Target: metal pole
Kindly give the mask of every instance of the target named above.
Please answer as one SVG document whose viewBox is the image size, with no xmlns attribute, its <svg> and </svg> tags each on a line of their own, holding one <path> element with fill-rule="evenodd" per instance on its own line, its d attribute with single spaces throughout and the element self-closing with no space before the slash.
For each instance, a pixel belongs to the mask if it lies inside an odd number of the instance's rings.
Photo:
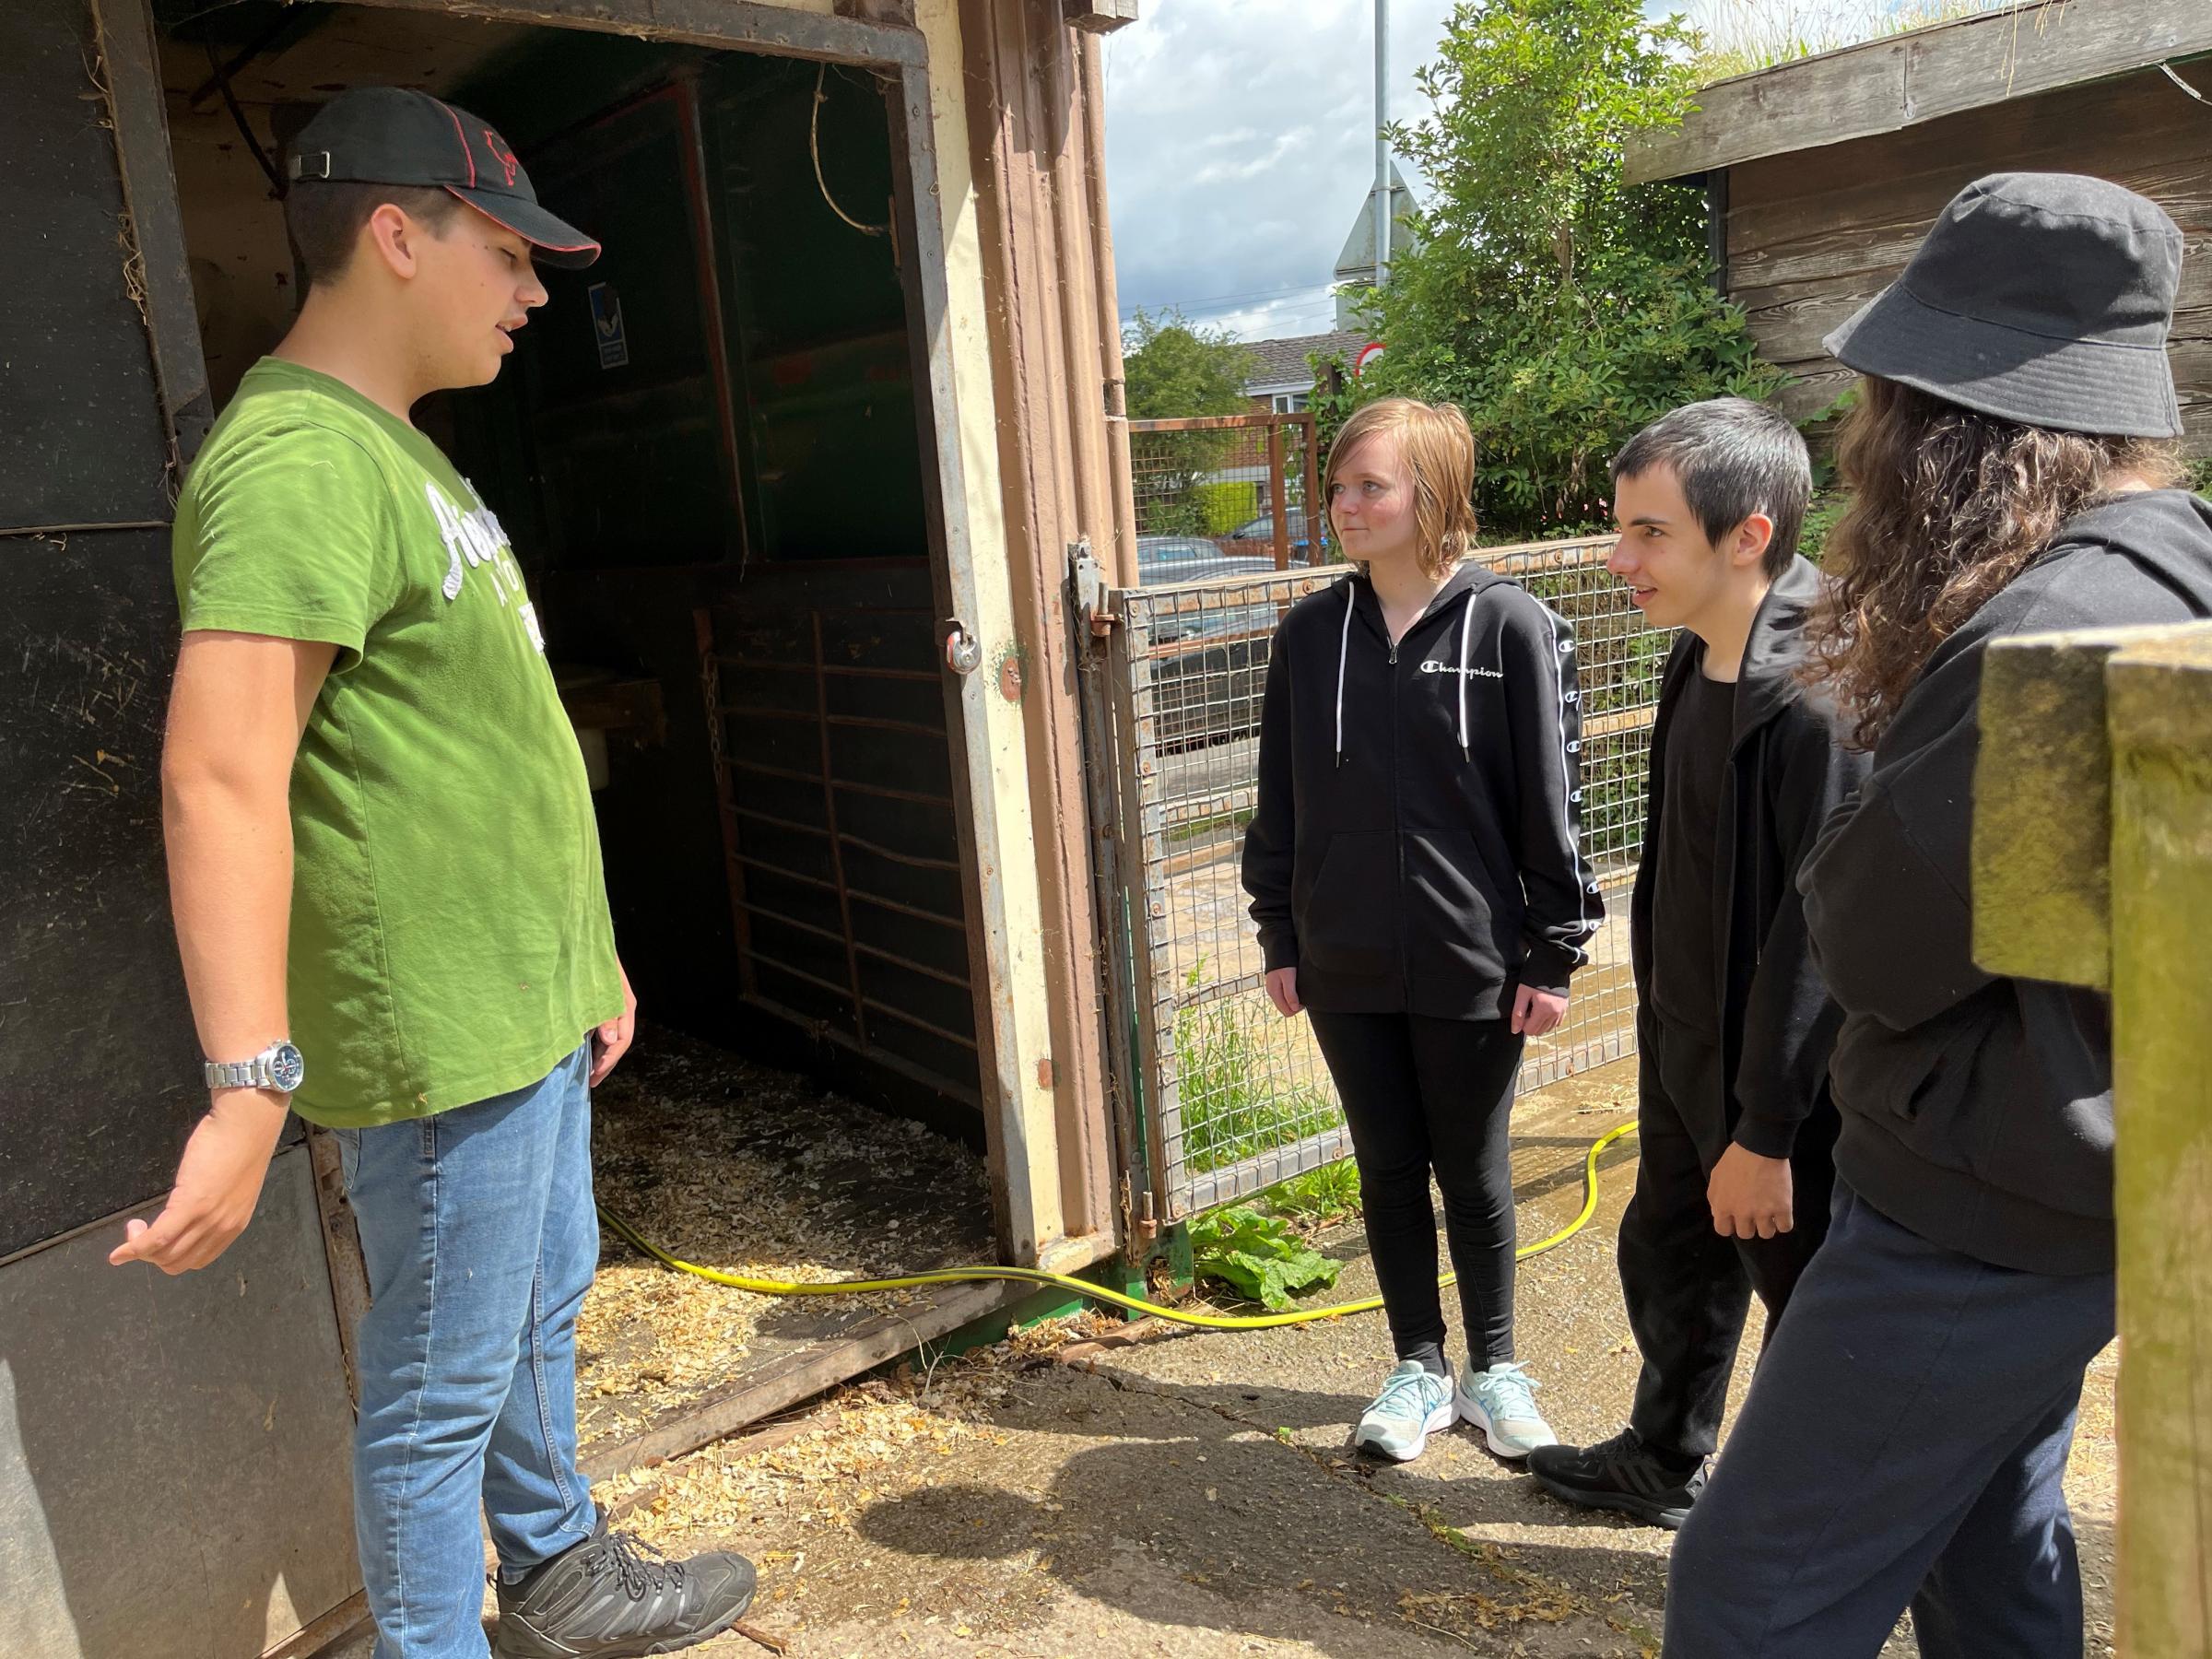
<svg viewBox="0 0 2212 1659">
<path fill-rule="evenodd" d="M 1389 259 L 1392 194 L 1390 152 L 1387 135 L 1387 83 L 1388 0 L 1375 0 L 1374 49 L 1376 133 L 1376 179 L 1372 206 L 1374 244 L 1373 286 L 1378 291 L 1385 286 Z"/>
</svg>

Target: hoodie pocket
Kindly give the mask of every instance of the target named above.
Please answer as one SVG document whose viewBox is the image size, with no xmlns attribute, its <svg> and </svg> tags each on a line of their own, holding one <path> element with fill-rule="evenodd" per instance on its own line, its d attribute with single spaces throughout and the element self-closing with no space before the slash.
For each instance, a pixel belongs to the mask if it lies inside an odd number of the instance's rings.
<svg viewBox="0 0 2212 1659">
<path fill-rule="evenodd" d="M 1393 977 L 1397 970 L 1396 835 L 1382 831 L 1336 834 L 1329 840 L 1318 866 L 1297 905 L 1296 922 L 1300 968 L 1340 978 L 1373 980 Z"/>
<path fill-rule="evenodd" d="M 1891 1114 L 1904 1125 L 1926 1124 L 1935 1135 L 1955 1143 L 1946 1162 L 1964 1163 L 1969 1144 L 1959 1133 L 1959 1112 L 1970 1082 L 1976 1053 L 1987 1033 L 1979 1020 L 1954 1020 L 1954 1030 L 1939 1038 L 1933 1051 L 1922 1053 L 1919 1076 L 1900 1076 L 1885 1095 Z"/>
<path fill-rule="evenodd" d="M 1433 830 L 1406 834 L 1406 917 L 1409 966 L 1416 978 L 1487 990 L 1501 984 L 1519 961 L 1523 902 L 1517 890 L 1501 890 L 1472 832 Z"/>
</svg>

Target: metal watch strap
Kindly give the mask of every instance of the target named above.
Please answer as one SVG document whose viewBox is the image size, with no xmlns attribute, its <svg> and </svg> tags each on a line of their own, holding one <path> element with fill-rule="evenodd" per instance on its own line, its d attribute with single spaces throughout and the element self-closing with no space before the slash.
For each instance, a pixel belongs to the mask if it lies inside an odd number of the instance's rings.
<svg viewBox="0 0 2212 1659">
<path fill-rule="evenodd" d="M 228 1088 L 265 1087 L 266 1062 L 261 1055 L 248 1061 L 234 1063 L 206 1063 L 205 1066 L 206 1085 L 210 1089 Z"/>
</svg>

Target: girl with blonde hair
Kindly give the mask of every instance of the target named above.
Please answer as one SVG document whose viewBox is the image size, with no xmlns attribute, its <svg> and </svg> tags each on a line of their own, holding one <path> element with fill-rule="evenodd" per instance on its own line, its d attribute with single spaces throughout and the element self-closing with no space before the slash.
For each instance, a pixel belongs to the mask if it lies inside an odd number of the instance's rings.
<svg viewBox="0 0 2212 1659">
<path fill-rule="evenodd" d="M 1482 1429 L 1494 1453 L 1514 1459 L 1552 1440 L 1512 1345 L 1515 1228 L 1506 1127 L 1525 1039 L 1556 1028 L 1602 910 L 1594 878 L 1579 848 L 1579 693 L 1571 628 L 1514 582 L 1470 562 L 1475 446 L 1460 409 L 1394 397 L 1357 410 L 1334 443 L 1324 488 L 1332 529 L 1354 570 L 1290 608 L 1273 641 L 1262 722 L 1257 809 L 1244 845 L 1243 876 L 1265 961 L 1267 994 L 1284 1018 L 1306 1013 L 1340 1095 L 1359 1166 L 1369 1236 L 1398 1362 L 1358 1425 L 1357 1445 L 1400 1461 L 1418 1455 L 1430 1433 L 1460 1417 Z M 1469 1357 L 1455 1382 L 1446 1358 L 1430 1174 L 1443 1194 L 1446 1234 L 1459 1286 Z"/>
</svg>

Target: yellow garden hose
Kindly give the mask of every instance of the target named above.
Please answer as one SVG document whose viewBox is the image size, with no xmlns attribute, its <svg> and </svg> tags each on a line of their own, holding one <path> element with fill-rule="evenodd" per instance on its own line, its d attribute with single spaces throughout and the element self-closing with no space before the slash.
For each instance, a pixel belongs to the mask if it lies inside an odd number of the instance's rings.
<svg viewBox="0 0 2212 1659">
<path fill-rule="evenodd" d="M 601 1205 L 599 1214 L 609 1228 L 637 1250 L 671 1268 L 732 1288 L 771 1296 L 839 1296 L 958 1283 L 1005 1280 L 1054 1288 L 1135 1312 L 1203 1328 L 1245 1330 L 1273 1328 L 1376 1311 L 1382 1306 L 1381 1298 L 1261 1315 L 1234 1315 L 1197 1312 L 1159 1304 L 1070 1276 L 1037 1268 L 981 1265 L 950 1267 L 896 1277 L 822 1282 L 794 1282 L 748 1277 L 683 1261 L 643 1237 L 619 1216 Z M 1597 1159 L 1607 1147 L 1636 1130 L 1633 1121 L 1616 1126 L 1592 1144 L 1583 1161 L 1583 1202 L 1577 1216 L 1560 1230 L 1517 1251 L 1516 1259 L 1525 1260 L 1552 1249 L 1580 1230 L 1594 1213 L 1598 1197 Z M 1440 1286 L 1450 1286 L 1457 1277 L 1450 1272 L 1440 1277 Z"/>
</svg>

